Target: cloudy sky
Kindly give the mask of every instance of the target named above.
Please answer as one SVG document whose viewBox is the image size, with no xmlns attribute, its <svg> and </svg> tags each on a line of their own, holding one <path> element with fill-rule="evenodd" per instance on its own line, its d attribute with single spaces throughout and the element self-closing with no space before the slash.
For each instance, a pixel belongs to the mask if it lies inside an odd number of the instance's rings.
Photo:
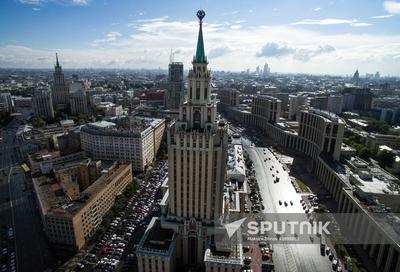
<svg viewBox="0 0 400 272">
<path fill-rule="evenodd" d="M 195 14 L 198 9 L 205 9 L 204 35 L 206 51 L 212 69 L 233 71 L 254 70 L 256 66 L 268 62 L 274 72 L 284 72 L 324 74 L 351 74 L 358 68 L 361 74 L 379 72 L 383 75 L 400 75 L 400 1 L 358 0 L 280 0 L 128 0 L 0 0 L 0 67 L 33 68 L 51 68 L 54 64 L 55 51 L 59 53 L 62 65 L 67 68 L 166 68 L 173 50 L 175 61 L 182 61 L 187 68 L 194 54 L 198 27 Z"/>
</svg>

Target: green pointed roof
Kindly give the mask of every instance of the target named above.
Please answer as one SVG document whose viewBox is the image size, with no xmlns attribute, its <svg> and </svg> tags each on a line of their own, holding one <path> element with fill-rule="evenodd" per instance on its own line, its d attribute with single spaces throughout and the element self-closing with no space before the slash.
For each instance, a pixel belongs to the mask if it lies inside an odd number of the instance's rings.
<svg viewBox="0 0 400 272">
<path fill-rule="evenodd" d="M 204 18 L 205 14 L 205 12 L 201 10 L 200 9 L 197 13 L 197 17 L 198 17 L 200 21 L 199 26 L 199 31 L 197 45 L 196 54 L 194 60 L 194 62 L 199 63 L 207 63 L 207 59 L 205 54 L 203 37 L 202 28 L 202 19 Z"/>
</svg>

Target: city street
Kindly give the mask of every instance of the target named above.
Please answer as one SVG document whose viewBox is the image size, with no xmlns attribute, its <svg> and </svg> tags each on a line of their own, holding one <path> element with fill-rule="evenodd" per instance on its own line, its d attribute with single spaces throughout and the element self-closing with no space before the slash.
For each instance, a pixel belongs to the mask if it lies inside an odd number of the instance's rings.
<svg viewBox="0 0 400 272">
<path fill-rule="evenodd" d="M 30 176 L 24 173 L 20 166 L 19 147 L 15 135 L 17 128 L 16 117 L 7 127 L 2 129 L 1 134 L 3 139 L 0 143 L 0 209 L 1 227 L 7 229 L 12 228 L 13 232 L 13 238 L 3 239 L 1 243 L 2 248 L 8 248 L 9 256 L 11 252 L 15 252 L 16 271 L 44 271 L 53 265 L 55 261 L 52 255 L 43 231 L 39 214 L 36 205 L 33 194 Z M 2 265 L 7 263 L 7 271 L 11 271 L 9 266 L 10 260 L 6 256 L 2 260 Z"/>
<path fill-rule="evenodd" d="M 301 197 L 296 192 L 290 181 L 289 174 L 283 170 L 282 165 L 272 153 L 266 148 L 258 147 L 254 147 L 251 141 L 242 137 L 244 147 L 253 163 L 256 176 L 265 208 L 264 213 L 300 213 L 305 214 L 300 202 Z M 331 263 L 327 257 L 320 254 L 320 246 L 319 241 L 314 241 L 315 244 L 274 244 L 274 262 L 276 271 L 302 271 L 306 272 L 313 271 L 331 271 Z M 280 205 L 279 201 L 290 203 L 291 200 L 294 205 Z M 279 177 L 279 183 L 274 183 L 275 177 Z"/>
</svg>

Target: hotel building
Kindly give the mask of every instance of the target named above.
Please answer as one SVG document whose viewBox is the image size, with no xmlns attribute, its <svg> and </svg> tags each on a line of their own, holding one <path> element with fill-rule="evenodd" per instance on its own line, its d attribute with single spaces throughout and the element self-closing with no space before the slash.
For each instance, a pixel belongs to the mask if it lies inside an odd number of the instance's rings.
<svg viewBox="0 0 400 272">
<path fill-rule="evenodd" d="M 208 62 L 205 54 L 202 29 L 202 20 L 205 15 L 204 10 L 197 13 L 200 23 L 196 54 L 192 62 L 193 67 L 189 72 L 188 78 L 189 86 L 188 100 L 181 104 L 177 121 L 168 127 L 168 134 L 167 138 L 169 167 L 168 188 L 162 201 L 165 206 L 163 215 L 159 218 L 153 218 L 152 224 L 147 229 L 137 249 L 138 267 L 140 272 L 161 271 L 175 271 L 180 270 L 187 271 L 198 269 L 208 271 L 241 271 L 242 262 L 242 248 L 240 243 L 233 243 L 229 245 L 220 245 L 215 238 L 215 231 L 221 224 L 224 217 L 224 184 L 226 177 L 226 167 L 228 138 L 226 125 L 217 118 L 216 101 L 211 98 L 211 74 L 207 67 Z"/>
</svg>

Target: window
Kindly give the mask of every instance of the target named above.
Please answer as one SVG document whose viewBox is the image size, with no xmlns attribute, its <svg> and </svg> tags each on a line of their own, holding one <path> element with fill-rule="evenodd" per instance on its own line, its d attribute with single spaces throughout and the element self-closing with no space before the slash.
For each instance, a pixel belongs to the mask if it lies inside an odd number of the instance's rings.
<svg viewBox="0 0 400 272">
<path fill-rule="evenodd" d="M 207 99 L 208 94 L 208 90 L 207 86 L 204 90 L 204 99 Z"/>
<path fill-rule="evenodd" d="M 200 81 L 196 81 L 196 99 L 199 100 L 200 98 Z"/>
<path fill-rule="evenodd" d="M 193 115 L 193 125 L 194 129 L 200 129 L 201 117 L 200 111 L 198 110 L 196 110 Z"/>
</svg>

